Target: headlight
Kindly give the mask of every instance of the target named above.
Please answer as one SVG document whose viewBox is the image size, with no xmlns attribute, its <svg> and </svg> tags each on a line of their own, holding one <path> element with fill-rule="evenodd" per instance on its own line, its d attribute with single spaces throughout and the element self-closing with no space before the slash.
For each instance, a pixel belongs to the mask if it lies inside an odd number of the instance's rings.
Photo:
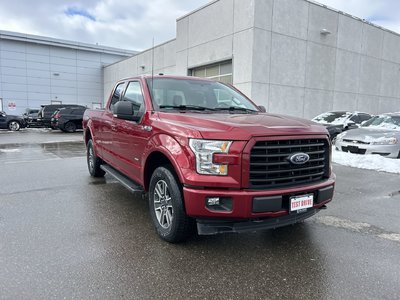
<svg viewBox="0 0 400 300">
<path fill-rule="evenodd" d="M 338 134 L 336 137 L 336 141 L 342 140 L 343 138 L 346 134 L 346 132 L 345 132 Z"/>
<path fill-rule="evenodd" d="M 398 143 L 398 139 L 395 137 L 392 137 L 388 138 L 381 138 L 371 142 L 372 145 L 393 145 Z"/>
<path fill-rule="evenodd" d="M 213 153 L 225 153 L 227 154 L 232 143 L 232 141 L 205 140 L 199 139 L 190 139 L 189 145 L 196 157 L 196 169 L 199 174 L 210 175 L 228 175 L 228 165 L 221 164 L 221 165 L 213 163 Z"/>
</svg>

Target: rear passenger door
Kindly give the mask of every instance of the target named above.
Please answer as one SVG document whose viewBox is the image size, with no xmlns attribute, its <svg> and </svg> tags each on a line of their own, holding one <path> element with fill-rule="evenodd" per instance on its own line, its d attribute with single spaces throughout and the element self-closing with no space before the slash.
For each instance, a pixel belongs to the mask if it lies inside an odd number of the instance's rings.
<svg viewBox="0 0 400 300">
<path fill-rule="evenodd" d="M 143 152 L 151 133 L 145 130 L 142 121 L 145 110 L 145 106 L 143 94 L 143 90 L 139 81 L 130 81 L 121 100 L 122 101 L 129 101 L 133 103 L 135 115 L 136 115 L 142 118 L 137 122 L 114 118 L 115 130 L 113 136 L 113 145 L 115 153 L 117 157 L 118 169 L 135 181 L 140 183 L 141 177 L 141 164 Z"/>
<path fill-rule="evenodd" d="M 125 87 L 125 81 L 117 85 L 114 90 L 112 95 L 111 100 L 108 106 L 105 110 L 103 114 L 99 115 L 99 117 L 93 120 L 96 136 L 96 143 L 103 159 L 113 164 L 113 160 L 114 154 L 113 155 L 114 148 L 112 144 L 113 138 L 113 128 L 114 124 L 113 109 L 115 104 L 120 100 Z"/>
</svg>

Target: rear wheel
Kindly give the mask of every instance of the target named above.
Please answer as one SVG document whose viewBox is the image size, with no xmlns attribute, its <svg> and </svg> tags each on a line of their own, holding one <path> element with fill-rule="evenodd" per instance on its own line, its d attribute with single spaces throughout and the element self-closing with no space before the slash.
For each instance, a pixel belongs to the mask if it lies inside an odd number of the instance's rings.
<svg viewBox="0 0 400 300">
<path fill-rule="evenodd" d="M 176 177 L 174 172 L 170 166 L 163 166 L 157 168 L 153 173 L 150 181 L 149 194 L 148 192 L 150 213 L 157 232 L 160 237 L 165 240 L 172 243 L 180 242 L 186 239 L 193 231 L 195 221 L 186 215 L 183 203 L 183 197 L 180 184 Z"/>
<path fill-rule="evenodd" d="M 17 121 L 10 121 L 8 124 L 8 129 L 11 131 L 19 131 L 21 127 L 20 123 Z"/>
<path fill-rule="evenodd" d="M 67 122 L 64 126 L 64 130 L 69 133 L 71 133 L 75 132 L 77 128 L 75 123 L 71 122 Z"/>
<path fill-rule="evenodd" d="M 92 140 L 90 139 L 87 144 L 87 163 L 89 172 L 92 177 L 102 177 L 106 174 L 105 173 L 100 167 L 102 163 L 102 160 L 95 155 L 94 149 Z"/>
</svg>

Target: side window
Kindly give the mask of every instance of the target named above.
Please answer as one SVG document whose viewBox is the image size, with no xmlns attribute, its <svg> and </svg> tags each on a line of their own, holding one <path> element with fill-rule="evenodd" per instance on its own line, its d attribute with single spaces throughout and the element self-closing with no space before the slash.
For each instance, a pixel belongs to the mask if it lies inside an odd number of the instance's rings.
<svg viewBox="0 0 400 300">
<path fill-rule="evenodd" d="M 142 115 L 144 111 L 144 101 L 140 83 L 136 81 L 132 81 L 134 82 L 130 82 L 127 88 L 123 98 L 123 101 L 129 101 L 133 103 L 135 115 Z"/>
<path fill-rule="evenodd" d="M 360 122 L 360 119 L 358 115 L 354 115 L 349 119 L 352 121 L 356 123 L 357 124 L 361 123 Z"/>
<path fill-rule="evenodd" d="M 120 83 L 115 89 L 113 94 L 112 97 L 111 102 L 109 108 L 112 113 L 113 111 L 114 105 L 119 101 L 125 85 L 125 83 Z"/>
<path fill-rule="evenodd" d="M 360 120 L 362 122 L 370 119 L 372 117 L 370 115 L 366 114 L 359 114 Z"/>
</svg>

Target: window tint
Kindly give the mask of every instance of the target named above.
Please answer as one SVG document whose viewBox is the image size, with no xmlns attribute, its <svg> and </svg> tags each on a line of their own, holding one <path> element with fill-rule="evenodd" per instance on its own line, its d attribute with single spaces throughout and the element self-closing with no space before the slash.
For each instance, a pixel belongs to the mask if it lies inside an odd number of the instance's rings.
<svg viewBox="0 0 400 300">
<path fill-rule="evenodd" d="M 133 108 L 135 112 L 135 115 L 140 115 L 144 110 L 144 103 L 143 96 L 141 88 L 140 83 L 136 81 L 132 82 L 130 82 L 127 88 L 123 98 L 123 101 L 129 101 L 133 103 Z"/>
<path fill-rule="evenodd" d="M 152 81 L 148 81 L 147 85 L 152 87 L 151 92 L 153 101 L 153 105 L 156 110 L 160 109 L 160 105 L 167 106 L 172 106 L 187 105 L 200 106 L 213 109 L 234 107 L 242 108 L 246 108 L 250 110 L 258 111 L 258 109 L 249 101 L 238 92 L 226 85 L 212 81 L 163 78 L 157 78 Z M 163 107 L 163 109 L 172 109 Z"/>
<path fill-rule="evenodd" d="M 359 116 L 358 115 L 354 115 L 349 119 L 352 121 L 356 123 L 357 124 L 361 123 L 360 122 Z"/>
<path fill-rule="evenodd" d="M 366 114 L 359 114 L 360 120 L 362 122 L 370 119 L 372 117 L 370 115 Z"/>
<path fill-rule="evenodd" d="M 116 88 L 112 96 L 112 97 L 109 109 L 113 112 L 114 105 L 119 101 L 124 88 L 125 83 L 120 83 Z"/>
</svg>

